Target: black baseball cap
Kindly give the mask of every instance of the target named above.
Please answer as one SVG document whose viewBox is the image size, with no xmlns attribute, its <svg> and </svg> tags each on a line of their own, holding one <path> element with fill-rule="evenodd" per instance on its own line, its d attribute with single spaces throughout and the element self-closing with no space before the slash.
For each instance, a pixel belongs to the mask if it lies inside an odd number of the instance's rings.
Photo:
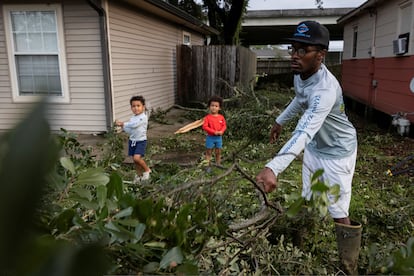
<svg viewBox="0 0 414 276">
<path fill-rule="evenodd" d="M 321 45 L 328 50 L 330 37 L 328 29 L 323 25 L 315 21 L 302 21 L 297 25 L 296 30 L 292 37 L 287 40 L 293 42 L 298 42 L 313 45 Z"/>
</svg>

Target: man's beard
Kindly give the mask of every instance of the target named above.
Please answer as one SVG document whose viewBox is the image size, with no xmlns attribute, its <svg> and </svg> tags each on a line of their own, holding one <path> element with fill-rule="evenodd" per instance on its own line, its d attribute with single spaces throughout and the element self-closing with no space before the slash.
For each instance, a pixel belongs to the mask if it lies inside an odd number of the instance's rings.
<svg viewBox="0 0 414 276">
<path fill-rule="evenodd" d="M 292 73 L 295 75 L 299 75 L 301 72 L 297 70 L 292 70 Z"/>
</svg>

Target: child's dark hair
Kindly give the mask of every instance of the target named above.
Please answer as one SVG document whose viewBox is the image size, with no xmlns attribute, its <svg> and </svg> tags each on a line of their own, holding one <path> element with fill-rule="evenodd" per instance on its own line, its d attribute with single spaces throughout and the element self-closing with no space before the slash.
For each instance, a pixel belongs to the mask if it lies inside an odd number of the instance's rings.
<svg viewBox="0 0 414 276">
<path fill-rule="evenodd" d="M 209 99 L 208 104 L 209 107 L 211 103 L 212 102 L 218 102 L 221 108 L 223 104 L 223 98 L 219 96 L 215 95 L 216 96 L 213 96 Z"/>
<path fill-rule="evenodd" d="M 145 106 L 145 100 L 143 96 L 134 96 L 132 97 L 131 97 L 130 101 L 130 105 L 132 105 L 132 102 L 135 101 L 140 101 L 142 104 L 143 105 Z"/>
</svg>

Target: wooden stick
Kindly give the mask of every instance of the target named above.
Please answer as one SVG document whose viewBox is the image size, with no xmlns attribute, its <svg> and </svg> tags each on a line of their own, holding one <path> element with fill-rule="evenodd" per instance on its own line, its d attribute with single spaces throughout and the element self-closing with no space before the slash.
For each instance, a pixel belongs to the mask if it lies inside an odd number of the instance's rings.
<svg viewBox="0 0 414 276">
<path fill-rule="evenodd" d="M 179 134 L 187 132 L 198 127 L 202 126 L 204 122 L 204 118 L 195 121 L 189 124 L 188 124 L 174 132 L 174 134 Z"/>
</svg>

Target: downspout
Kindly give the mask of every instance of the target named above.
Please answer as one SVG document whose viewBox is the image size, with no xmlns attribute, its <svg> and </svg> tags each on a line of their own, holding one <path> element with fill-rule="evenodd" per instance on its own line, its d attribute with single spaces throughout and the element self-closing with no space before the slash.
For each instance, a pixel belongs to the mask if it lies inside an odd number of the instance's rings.
<svg viewBox="0 0 414 276">
<path fill-rule="evenodd" d="M 113 117 L 113 107 L 112 96 L 111 83 L 110 66 L 109 49 L 109 45 L 107 33 L 107 27 L 106 22 L 107 18 L 105 10 L 102 6 L 101 0 L 87 0 L 87 3 L 98 13 L 99 17 L 101 44 L 101 48 L 103 68 L 103 75 L 104 91 L 106 118 L 107 132 L 112 128 L 114 120 Z"/>
<path fill-rule="evenodd" d="M 372 108 L 373 107 L 375 102 L 376 102 L 377 91 L 377 87 L 378 83 L 376 79 L 374 79 L 375 75 L 375 71 L 376 41 L 377 16 L 377 11 L 375 6 L 369 9 L 369 11 L 370 17 L 374 17 L 373 20 L 373 28 L 371 45 L 371 49 L 370 53 L 371 57 L 370 72 L 369 71 L 371 78 L 371 88 L 369 98 L 369 104 Z"/>
</svg>

